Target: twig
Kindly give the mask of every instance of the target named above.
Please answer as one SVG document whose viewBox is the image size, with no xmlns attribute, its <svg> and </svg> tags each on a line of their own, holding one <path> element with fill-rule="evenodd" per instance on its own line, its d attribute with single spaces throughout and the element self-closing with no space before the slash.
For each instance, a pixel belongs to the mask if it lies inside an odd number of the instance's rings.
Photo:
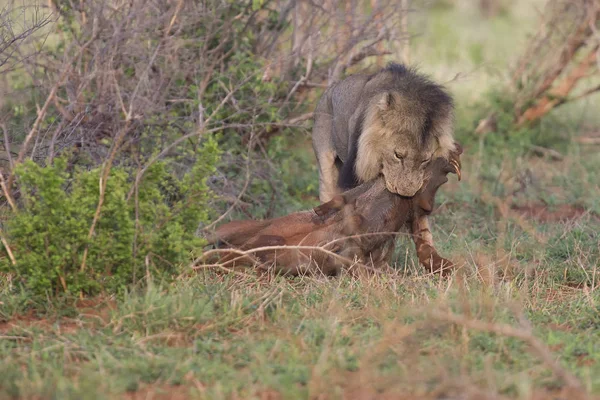
<svg viewBox="0 0 600 400">
<path fill-rule="evenodd" d="M 217 219 L 201 230 L 203 232 L 210 230 L 226 217 L 238 204 L 242 198 L 245 194 L 249 185 L 251 179 L 250 170 L 250 159 L 252 144 L 254 137 L 251 138 L 248 144 L 246 160 L 246 172 L 245 181 L 241 191 L 238 195 L 235 200 L 225 212 L 220 215 Z"/>
<path fill-rule="evenodd" d="M 54 158 L 55 147 L 57 138 L 61 131 L 64 126 L 64 120 L 61 120 L 60 122 L 53 133 L 49 148 L 48 162 L 51 164 Z"/>
<path fill-rule="evenodd" d="M 590 67 L 595 63 L 596 57 L 596 53 L 600 46 L 596 44 L 588 53 L 586 57 L 576 66 L 573 69 L 555 88 L 551 90 L 533 105 L 523 112 L 517 119 L 517 126 L 522 126 L 527 123 L 537 120 L 546 114 L 555 107 L 566 102 L 567 96 L 581 78 L 585 77 Z"/>
<path fill-rule="evenodd" d="M 598 86 L 593 87 L 574 97 L 569 100 L 570 101 L 575 101 L 581 99 L 599 91 L 600 91 L 600 85 L 596 85 Z M 600 57 L 597 57 L 597 61 L 600 62 Z"/>
<path fill-rule="evenodd" d="M 135 189 L 135 185 L 139 185 L 141 179 L 149 167 L 153 165 L 156 161 L 164 156 L 175 147 L 186 140 L 196 136 L 218 132 L 227 129 L 244 128 L 248 128 L 252 126 L 248 124 L 232 124 L 201 131 L 196 131 L 182 136 L 171 143 L 167 146 L 158 154 L 150 159 L 142 169 L 137 173 L 132 187 L 129 192 L 127 198 L 128 202 L 131 198 Z M 270 125 L 269 123 L 264 125 Z"/>
<path fill-rule="evenodd" d="M 133 93 L 130 98 L 129 107 L 126 116 L 125 124 L 121 130 L 117 135 L 111 152 L 107 161 L 103 169 L 99 184 L 100 186 L 99 200 L 88 235 L 88 242 L 83 253 L 80 271 L 85 272 L 87 257 L 89 250 L 89 244 L 95 231 L 95 228 L 99 219 L 104 201 L 107 182 L 116 155 L 132 123 L 134 112 L 134 105 L 136 97 L 142 82 L 147 76 L 157 56 L 162 44 L 161 41 L 157 46 L 142 75 L 138 81 Z M 166 40 L 181 9 L 184 1 L 180 0 L 177 5 L 173 16 L 164 34 L 163 41 Z"/>
<path fill-rule="evenodd" d="M 11 152 L 10 149 L 10 143 L 6 126 L 3 122 L 1 125 L 1 127 L 3 131 L 4 139 L 4 144 L 8 159 L 10 168 L 11 170 L 14 169 L 14 165 Z"/>
<path fill-rule="evenodd" d="M 3 233 L 1 229 L 0 230 L 0 239 L 5 248 L 9 258 L 13 266 L 16 265 L 16 261 L 12 251 L 6 239 L 5 238 Z"/>
<path fill-rule="evenodd" d="M 307 82 L 311 74 L 313 65 L 313 52 L 312 35 L 309 35 L 309 48 L 310 46 L 305 74 L 299 79 L 290 91 L 286 97 L 284 104 L 288 102 L 291 97 L 301 85 Z"/>
<path fill-rule="evenodd" d="M 16 212 L 17 208 L 14 200 L 9 190 L 8 189 L 4 176 L 3 171 L 0 170 L 0 185 L 5 196 L 9 204 L 14 212 Z"/>
<path fill-rule="evenodd" d="M 402 2 L 401 28 L 403 42 L 402 47 L 402 61 L 407 65 L 410 61 L 410 37 L 408 29 L 409 24 L 408 23 L 409 0 L 401 0 Z"/>
</svg>

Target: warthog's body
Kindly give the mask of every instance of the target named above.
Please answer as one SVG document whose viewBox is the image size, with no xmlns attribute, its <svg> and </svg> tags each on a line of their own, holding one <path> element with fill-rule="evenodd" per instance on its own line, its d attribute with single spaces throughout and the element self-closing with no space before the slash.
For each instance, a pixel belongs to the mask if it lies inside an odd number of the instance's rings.
<svg viewBox="0 0 600 400">
<path fill-rule="evenodd" d="M 410 198 L 402 197 L 387 190 L 385 180 L 381 177 L 349 190 L 312 210 L 297 212 L 283 217 L 262 221 L 234 221 L 220 226 L 208 241 L 218 247 L 235 249 L 243 251 L 253 250 L 254 260 L 233 251 L 221 258 L 221 262 L 231 265 L 245 264 L 259 260 L 266 268 L 274 266 L 276 270 L 293 275 L 317 269 L 326 274 L 335 274 L 343 267 L 351 265 L 357 259 L 360 263 L 377 267 L 389 261 L 393 248 L 395 233 L 405 227 L 414 230 L 415 221 L 432 211 L 437 190 L 447 180 L 447 172 L 459 172 L 459 162 L 456 154 L 454 163 L 440 157 L 431 163 L 431 178 L 415 197 Z M 434 271 L 451 266 L 451 262 L 441 258 L 434 248 L 416 238 L 416 244 L 419 260 L 429 270 Z M 286 248 L 263 248 L 274 246 L 303 246 Z"/>
</svg>

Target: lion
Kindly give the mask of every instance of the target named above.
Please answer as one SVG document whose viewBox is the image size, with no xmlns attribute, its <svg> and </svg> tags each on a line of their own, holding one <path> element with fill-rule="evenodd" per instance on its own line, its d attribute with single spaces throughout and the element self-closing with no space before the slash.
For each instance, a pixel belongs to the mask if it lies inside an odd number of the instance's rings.
<svg viewBox="0 0 600 400">
<path fill-rule="evenodd" d="M 435 83 L 412 68 L 391 62 L 387 67 L 372 75 L 353 75 L 329 87 L 322 96 L 315 110 L 312 142 L 318 165 L 319 177 L 319 198 L 322 203 L 328 202 L 338 193 L 381 177 L 388 191 L 411 199 L 428 181 L 427 167 L 433 159 L 441 158 L 447 160 L 457 150 L 453 135 L 454 115 L 453 99 L 442 86 Z M 411 228 L 416 246 L 434 247 L 427 212 L 422 212 Z"/>
</svg>

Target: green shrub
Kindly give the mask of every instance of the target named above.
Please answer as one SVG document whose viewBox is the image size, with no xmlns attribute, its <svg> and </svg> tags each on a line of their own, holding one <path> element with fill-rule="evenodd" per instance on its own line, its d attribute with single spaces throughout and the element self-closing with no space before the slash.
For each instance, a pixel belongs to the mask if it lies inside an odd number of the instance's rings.
<svg viewBox="0 0 600 400">
<path fill-rule="evenodd" d="M 4 224 L 5 235 L 17 262 L 13 266 L 5 256 L 0 262 L 0 271 L 12 273 L 18 282 L 34 295 L 51 295 L 63 293 L 78 293 L 95 294 L 101 292 L 115 293 L 139 279 L 141 275 L 148 273 L 167 280 L 179 271 L 180 266 L 193 257 L 202 245 L 202 240 L 195 235 L 198 225 L 209 221 L 211 217 L 207 204 L 213 196 L 206 183 L 207 178 L 214 170 L 219 157 L 219 150 L 214 139 L 207 139 L 199 150 L 196 160 L 187 173 L 178 178 L 165 162 L 157 162 L 148 169 L 139 186 L 137 194 L 128 199 L 131 183 L 129 171 L 123 167 L 113 167 L 110 173 L 100 216 L 92 238 L 88 240 L 89 231 L 99 201 L 99 179 L 102 172 L 101 168 L 86 170 L 77 168 L 68 173 L 66 157 L 56 159 L 52 165 L 42 167 L 30 160 L 17 167 L 16 174 L 21 193 L 19 209 L 8 216 Z M 88 254 L 85 270 L 81 269 L 83 253 L 87 246 Z"/>
</svg>

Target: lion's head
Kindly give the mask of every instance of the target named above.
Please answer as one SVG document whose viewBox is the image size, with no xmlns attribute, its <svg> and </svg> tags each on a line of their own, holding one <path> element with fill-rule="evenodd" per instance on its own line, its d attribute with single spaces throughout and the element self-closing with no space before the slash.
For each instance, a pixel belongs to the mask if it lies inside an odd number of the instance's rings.
<svg viewBox="0 0 600 400">
<path fill-rule="evenodd" d="M 451 152 L 455 150 L 453 135 L 453 110 L 451 98 L 436 84 L 430 93 L 402 93 L 398 91 L 388 91 L 374 97 L 365 116 L 363 131 L 359 139 L 355 172 L 359 180 L 364 182 L 383 174 L 387 189 L 391 192 L 408 197 L 413 197 L 427 181 L 427 167 L 433 159 L 439 157 L 448 158 Z"/>
</svg>

